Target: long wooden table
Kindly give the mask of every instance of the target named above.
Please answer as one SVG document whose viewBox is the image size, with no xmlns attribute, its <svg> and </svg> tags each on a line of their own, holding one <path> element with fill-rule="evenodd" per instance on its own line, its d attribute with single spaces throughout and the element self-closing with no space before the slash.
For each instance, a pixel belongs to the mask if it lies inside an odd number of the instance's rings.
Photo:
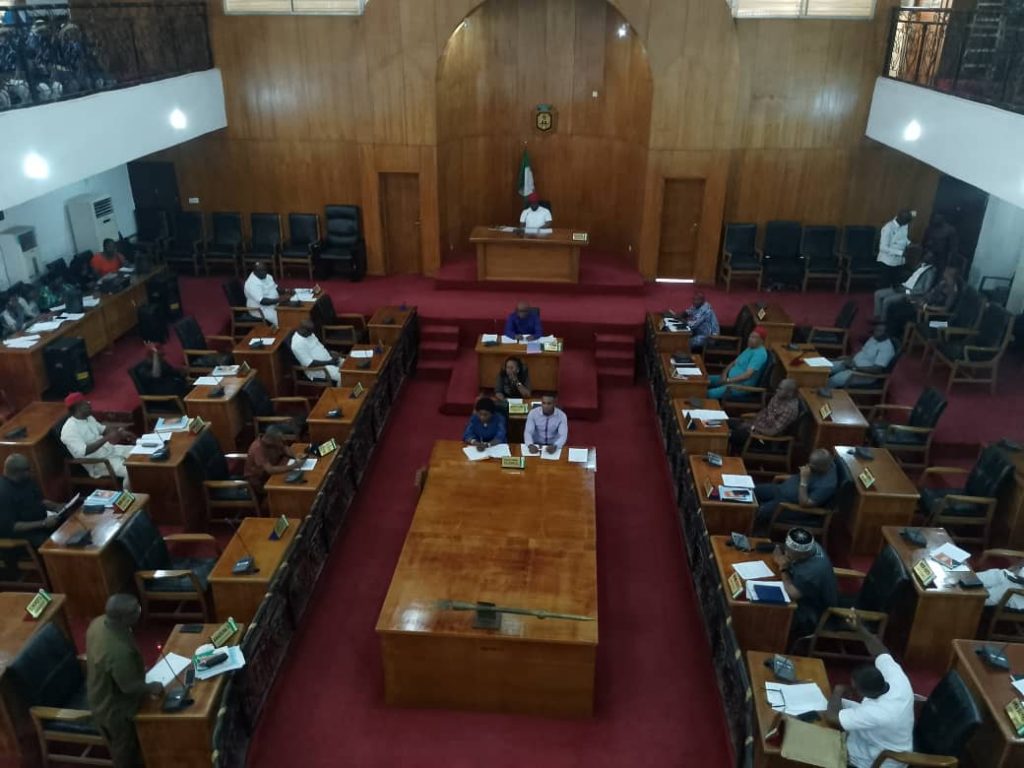
<svg viewBox="0 0 1024 768">
<path fill-rule="evenodd" d="M 836 445 L 863 445 L 869 426 L 864 416 L 847 392 L 840 389 L 834 389 L 830 398 L 823 397 L 816 388 L 799 388 L 799 395 L 808 409 L 808 417 L 800 426 L 802 439 L 798 441 L 797 460 L 804 463 L 812 450 L 819 448 L 829 450 Z M 822 416 L 822 408 L 826 404 L 832 411 L 826 416 Z"/>
<path fill-rule="evenodd" d="M 477 280 L 579 283 L 579 261 L 581 242 L 572 240 L 573 230 L 554 227 L 549 234 L 529 233 L 521 231 L 503 232 L 495 228 L 484 226 L 476 226 L 470 236 L 470 242 L 475 245 L 477 253 Z"/>
<path fill-rule="evenodd" d="M 239 622 L 248 622 L 252 620 L 300 525 L 301 519 L 290 519 L 290 524 L 280 539 L 271 539 L 270 536 L 277 522 L 276 518 L 262 518 L 248 517 L 243 519 L 236 532 L 223 551 L 209 577 L 217 621 L 224 622 L 230 617 Z M 237 561 L 246 556 L 253 556 L 257 570 L 252 574 L 232 575 L 232 568 Z"/>
<path fill-rule="evenodd" d="M 373 358 L 355 358 L 349 354 L 340 367 L 340 387 L 355 387 L 358 382 L 368 389 L 374 385 L 391 356 L 394 347 L 385 347 L 379 348 L 374 345 L 359 344 L 353 346 L 351 351 L 374 351 Z"/>
<path fill-rule="evenodd" d="M 207 527 L 207 513 L 203 491 L 203 476 L 201 468 L 187 460 L 187 456 L 198 435 L 187 431 L 171 433 L 165 444 L 169 452 L 167 459 L 154 461 L 150 455 L 132 454 L 125 461 L 132 491 L 146 494 L 151 498 L 147 511 L 156 523 L 162 525 L 181 526 L 190 531 L 205 531 Z"/>
<path fill-rule="evenodd" d="M 370 343 L 384 345 L 389 347 L 394 346 L 398 343 L 406 327 L 416 314 L 416 307 L 388 305 L 377 309 L 371 317 L 367 325 Z"/>
<path fill-rule="evenodd" d="M 1011 684 L 1009 674 L 1004 670 L 995 669 L 984 664 L 975 652 L 976 648 L 994 644 L 965 639 L 955 639 L 953 643 L 953 658 L 952 667 L 958 671 L 977 702 L 982 716 L 982 723 L 968 742 L 965 750 L 971 765 L 977 768 L 1016 768 L 1024 764 L 1024 737 L 1016 735 L 1005 712 L 1005 705 L 1019 696 Z M 1000 643 L 996 647 L 1001 648 L 1009 661 L 1013 674 L 1021 674 L 1024 670 L 1024 644 L 1014 643 L 1004 645 Z"/>
<path fill-rule="evenodd" d="M 649 327 L 649 332 L 653 338 L 655 350 L 660 353 L 672 353 L 677 352 L 690 353 L 690 341 L 692 334 L 689 330 L 671 331 L 663 330 L 664 312 L 649 312 L 646 316 L 646 321 Z"/>
<path fill-rule="evenodd" d="M 0 427 L 0 467 L 12 453 L 20 453 L 27 457 L 32 468 L 34 478 L 40 485 L 46 498 L 53 501 L 60 501 L 67 495 L 68 491 L 64 469 L 64 449 L 52 429 L 68 415 L 68 409 L 60 402 L 32 402 Z M 22 427 L 26 428 L 26 435 L 18 438 L 8 438 L 3 436 Z"/>
<path fill-rule="evenodd" d="M 598 625 L 594 473 L 567 461 L 567 451 L 556 461 L 527 457 L 525 470 L 503 470 L 497 460 L 469 462 L 457 441 L 439 441 L 434 445 L 423 490 L 377 623 L 384 665 L 386 703 L 393 705 L 457 708 L 552 715 L 588 715 L 592 714 Z M 474 602 L 485 601 L 504 606 L 594 617 L 594 621 L 551 619 L 504 613 L 498 630 L 475 629 L 473 611 L 441 610 L 439 599 Z"/>
<path fill-rule="evenodd" d="M 479 336 L 475 348 L 478 361 L 478 384 L 480 388 L 489 392 L 493 392 L 497 376 L 508 357 L 515 357 L 521 360 L 529 372 L 531 391 L 534 395 L 539 392 L 557 392 L 559 385 L 559 371 L 562 352 L 544 351 L 527 355 L 527 344 L 515 343 L 501 343 L 486 345 Z"/>
<path fill-rule="evenodd" d="M 810 366 L 803 362 L 803 357 L 821 357 L 812 344 L 798 344 L 799 349 L 790 349 L 788 344 L 778 343 L 772 343 L 769 348 L 771 353 L 775 355 L 780 364 L 776 369 L 774 377 L 776 381 L 786 378 L 791 378 L 802 388 L 815 388 L 824 387 L 827 383 L 832 368 Z"/>
<path fill-rule="evenodd" d="M 270 476 L 264 487 L 267 497 L 269 510 L 272 517 L 276 518 L 282 515 L 300 520 L 309 514 L 314 500 L 339 456 L 341 452 L 340 448 L 325 456 L 316 458 L 316 467 L 305 472 L 301 483 L 289 483 L 285 482 L 286 474 L 281 473 Z M 304 457 L 309 444 L 305 443 L 296 443 L 291 446 L 296 455 Z"/>
<path fill-rule="evenodd" d="M 850 553 L 875 555 L 880 549 L 883 541 L 881 530 L 883 526 L 904 526 L 909 524 L 917 507 L 919 492 L 889 451 L 881 448 L 872 448 L 875 457 L 870 460 L 861 459 L 853 454 L 854 446 L 836 445 L 834 449 L 835 455 L 845 464 L 852 477 L 856 495 L 851 509 L 842 522 L 850 537 Z M 869 468 L 877 481 L 867 489 L 858 478 L 865 468 Z"/>
</svg>

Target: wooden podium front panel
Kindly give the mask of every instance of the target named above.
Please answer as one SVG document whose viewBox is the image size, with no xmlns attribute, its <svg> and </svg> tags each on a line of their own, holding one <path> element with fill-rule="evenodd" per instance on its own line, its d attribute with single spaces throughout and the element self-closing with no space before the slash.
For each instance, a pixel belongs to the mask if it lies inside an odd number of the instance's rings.
<svg viewBox="0 0 1024 768">
<path fill-rule="evenodd" d="M 502 232 L 479 226 L 472 231 L 470 240 L 477 248 L 477 280 L 492 280 L 579 283 L 579 257 L 580 243 L 572 241 L 572 231 L 567 229 L 553 229 L 549 235 L 527 234 L 519 232 Z"/>
<path fill-rule="evenodd" d="M 434 446 L 424 488 L 377 624 L 383 655 L 387 703 L 402 706 L 439 707 L 568 716 L 591 715 L 593 708 L 594 663 L 598 639 L 594 473 L 568 462 L 566 452 L 558 462 L 528 457 L 524 470 L 503 470 L 496 460 L 469 462 L 457 441 L 440 441 Z M 594 617 L 594 622 L 502 614 L 499 630 L 475 629 L 473 611 L 440 610 L 437 600 L 484 601 L 506 606 Z M 475 503 L 479 487 L 490 489 L 486 504 Z"/>
<path fill-rule="evenodd" d="M 492 393 L 498 374 L 508 357 L 515 357 L 521 360 L 529 371 L 531 389 L 533 393 L 558 391 L 560 363 L 562 352 L 551 352 L 545 351 L 535 354 L 527 354 L 525 344 L 504 344 L 486 345 L 478 338 L 475 349 L 478 359 L 478 383 L 481 389 Z"/>
</svg>

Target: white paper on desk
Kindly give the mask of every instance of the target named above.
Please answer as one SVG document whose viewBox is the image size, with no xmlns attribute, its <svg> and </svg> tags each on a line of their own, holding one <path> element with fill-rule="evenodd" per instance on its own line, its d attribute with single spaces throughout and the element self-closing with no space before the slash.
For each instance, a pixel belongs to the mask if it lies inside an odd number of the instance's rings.
<svg viewBox="0 0 1024 768">
<path fill-rule="evenodd" d="M 724 421 L 728 420 L 728 415 L 724 410 L 706 409 L 683 409 L 683 413 L 691 417 L 705 422 L 710 421 Z"/>
<path fill-rule="evenodd" d="M 525 401 L 521 398 L 506 398 L 506 402 L 510 405 L 522 405 Z"/>
<path fill-rule="evenodd" d="M 547 460 L 556 461 L 560 459 L 562 452 L 562 448 L 560 447 L 553 453 L 549 453 L 546 448 L 547 447 L 542 447 L 541 452 L 541 458 Z"/>
<path fill-rule="evenodd" d="M 20 337 L 4 341 L 4 346 L 13 349 L 27 349 L 36 345 L 39 341 L 39 336 L 33 336 L 31 337 Z"/>
<path fill-rule="evenodd" d="M 833 367 L 833 363 L 826 358 L 818 356 L 820 357 L 811 357 L 803 359 L 804 364 L 810 367 L 827 368 Z"/>
<path fill-rule="evenodd" d="M 293 299 L 303 302 L 314 302 L 316 298 L 312 289 L 306 288 L 296 288 L 293 293 Z"/>
<path fill-rule="evenodd" d="M 60 314 L 59 318 L 63 320 L 71 321 L 75 321 L 80 320 L 85 317 L 85 313 L 65 313 Z"/>
<path fill-rule="evenodd" d="M 155 431 L 152 433 L 146 433 L 137 439 L 136 444 L 148 447 L 155 445 L 159 446 L 164 444 L 164 442 L 169 438 L 165 435 L 159 434 L 159 432 Z"/>
<path fill-rule="evenodd" d="M 503 458 L 512 456 L 508 443 L 505 444 L 499 444 L 487 447 L 486 455 L 490 458 Z"/>
<path fill-rule="evenodd" d="M 488 459 L 489 457 L 487 450 L 481 451 L 475 446 L 463 446 L 463 452 L 470 461 L 478 461 Z"/>
<path fill-rule="evenodd" d="M 485 344 L 497 344 L 499 339 L 498 334 L 481 334 L 481 342 Z"/>
<path fill-rule="evenodd" d="M 160 417 L 154 427 L 154 433 L 183 431 L 187 429 L 189 419 L 186 415 L 181 417 L 169 419 Z M 159 434 L 154 434 L 153 437 L 163 440 Z M 142 439 L 144 440 L 151 435 L 144 435 Z"/>
<path fill-rule="evenodd" d="M 302 471 L 310 471 L 315 469 L 317 464 L 317 458 L 307 458 L 303 463 L 298 469 Z"/>
<path fill-rule="evenodd" d="M 33 333 L 37 333 L 53 331 L 58 329 L 64 321 L 57 319 L 54 320 L 38 322 L 29 327 L 29 331 Z"/>
<path fill-rule="evenodd" d="M 696 376 L 698 377 L 703 375 L 701 369 L 698 367 L 676 367 L 674 371 L 674 376 L 681 377 Z"/>
<path fill-rule="evenodd" d="M 178 675 L 191 664 L 191 659 L 174 653 L 167 653 L 165 657 L 161 658 L 147 673 L 145 679 L 146 683 L 158 682 L 167 687 L 174 679 Z"/>
<path fill-rule="evenodd" d="M 250 340 L 249 344 L 252 346 L 258 342 L 265 346 L 269 346 L 273 345 L 276 341 L 276 337 L 261 337 Z"/>
<path fill-rule="evenodd" d="M 825 711 L 828 707 L 828 701 L 824 694 L 816 683 L 781 684 L 776 682 L 766 681 L 765 685 L 768 702 L 774 710 L 783 712 L 788 715 L 795 716 L 812 711 Z"/>
<path fill-rule="evenodd" d="M 571 448 L 570 446 L 568 454 L 568 461 L 571 463 L 580 463 L 585 464 L 589 462 L 590 449 L 586 448 Z"/>
<path fill-rule="evenodd" d="M 501 344 L 510 344 L 527 343 L 525 342 L 519 342 L 514 338 L 506 336 L 503 333 L 500 338 Z"/>
<path fill-rule="evenodd" d="M 939 329 L 948 327 L 948 321 L 929 321 L 928 325 L 930 328 L 934 328 Z"/>
<path fill-rule="evenodd" d="M 221 663 L 210 669 L 197 669 L 195 675 L 196 679 L 200 681 L 210 679 L 224 673 L 236 670 L 245 666 L 245 659 L 239 646 L 231 646 L 219 649 L 228 654 L 228 659 Z"/>
<path fill-rule="evenodd" d="M 371 349 L 372 350 L 354 350 L 350 351 L 349 356 L 355 359 L 366 359 L 373 358 L 375 352 Z"/>
<path fill-rule="evenodd" d="M 221 377 L 213 376 L 200 376 L 195 380 L 194 385 L 197 386 L 218 386 L 221 382 Z"/>
<path fill-rule="evenodd" d="M 757 586 L 767 586 L 781 588 L 786 604 L 792 601 L 782 581 L 753 580 L 745 581 L 745 590 L 747 599 L 753 602 L 757 602 L 757 596 L 754 588 Z"/>
<path fill-rule="evenodd" d="M 233 376 L 237 375 L 240 367 L 239 365 L 218 365 L 212 370 L 211 375 L 216 377 Z"/>
<path fill-rule="evenodd" d="M 155 434 L 146 434 L 137 440 L 131 451 L 131 455 L 151 455 L 162 449 L 164 445 L 163 438 Z"/>
<path fill-rule="evenodd" d="M 66 307 L 65 303 L 53 306 L 49 308 L 51 312 L 62 312 Z"/>
<path fill-rule="evenodd" d="M 541 344 L 549 344 L 557 342 L 557 337 L 551 335 L 547 335 L 539 338 L 537 342 Z"/>
<path fill-rule="evenodd" d="M 1011 684 L 1018 692 L 1024 698 L 1024 679 L 1019 680 L 1013 680 Z"/>
<path fill-rule="evenodd" d="M 737 573 L 746 581 L 774 577 L 774 572 L 761 560 L 736 563 L 732 566 Z"/>
<path fill-rule="evenodd" d="M 722 484 L 729 487 L 754 489 L 755 485 L 752 477 L 748 475 L 728 474 L 722 473 Z"/>
<path fill-rule="evenodd" d="M 100 304 L 100 298 L 91 296 L 83 297 L 83 306 L 85 307 L 94 308 Z"/>
<path fill-rule="evenodd" d="M 947 542 L 935 549 L 930 551 L 929 554 L 932 558 L 938 555 L 945 555 L 956 563 L 963 563 L 970 559 L 970 553 L 951 542 Z"/>
</svg>

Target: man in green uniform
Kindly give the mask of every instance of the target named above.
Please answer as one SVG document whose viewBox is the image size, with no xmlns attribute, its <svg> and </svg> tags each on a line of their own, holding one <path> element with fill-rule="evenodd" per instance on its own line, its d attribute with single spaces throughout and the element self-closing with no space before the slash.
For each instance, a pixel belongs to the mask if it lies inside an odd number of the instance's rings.
<svg viewBox="0 0 1024 768">
<path fill-rule="evenodd" d="M 146 694 L 158 696 L 164 689 L 160 683 L 146 683 L 144 662 L 133 638 L 133 628 L 141 617 L 141 607 L 137 599 L 130 594 L 114 594 L 107 600 L 105 615 L 94 619 L 87 630 L 86 638 L 88 699 L 95 723 L 108 742 L 114 765 L 118 768 L 135 768 L 143 765 L 134 722 L 134 718 Z"/>
</svg>

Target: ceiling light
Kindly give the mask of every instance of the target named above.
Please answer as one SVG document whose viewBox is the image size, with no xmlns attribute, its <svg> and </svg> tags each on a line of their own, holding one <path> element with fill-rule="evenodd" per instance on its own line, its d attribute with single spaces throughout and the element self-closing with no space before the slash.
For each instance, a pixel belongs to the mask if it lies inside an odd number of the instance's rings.
<svg viewBox="0 0 1024 768">
<path fill-rule="evenodd" d="M 177 130 L 183 130 L 187 127 L 188 123 L 186 115 L 180 109 L 176 108 L 170 113 L 169 120 L 172 127 Z"/>
<path fill-rule="evenodd" d="M 25 176 L 32 179 L 45 179 L 49 177 L 50 173 L 50 168 L 47 160 L 35 152 L 31 152 L 24 157 L 22 168 Z"/>
<path fill-rule="evenodd" d="M 619 38 L 623 38 L 627 37 L 629 29 L 627 24 L 623 24 L 618 27 L 617 33 Z"/>
<path fill-rule="evenodd" d="M 680 284 L 691 284 L 695 283 L 695 279 L 667 278 L 656 278 L 655 281 L 657 283 Z"/>
<path fill-rule="evenodd" d="M 917 120 L 911 120 L 904 129 L 903 134 L 904 141 L 915 141 L 920 138 L 922 131 L 922 126 Z"/>
</svg>

